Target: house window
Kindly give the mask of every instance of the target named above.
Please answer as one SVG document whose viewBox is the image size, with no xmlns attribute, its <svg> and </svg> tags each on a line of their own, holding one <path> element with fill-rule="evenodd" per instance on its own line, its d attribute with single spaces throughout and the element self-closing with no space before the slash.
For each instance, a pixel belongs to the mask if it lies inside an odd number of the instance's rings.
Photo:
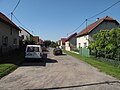
<svg viewBox="0 0 120 90">
<path fill-rule="evenodd" d="M 87 45 L 87 43 L 84 43 L 84 49 Z"/>
<path fill-rule="evenodd" d="M 15 37 L 13 40 L 13 44 L 16 45 L 17 43 L 17 39 Z"/>
<path fill-rule="evenodd" d="M 8 44 L 8 37 L 6 36 L 2 36 L 2 44 L 5 46 L 9 45 Z"/>
<path fill-rule="evenodd" d="M 81 43 L 79 43 L 79 49 L 81 47 Z"/>
<path fill-rule="evenodd" d="M 21 36 L 22 40 L 24 39 L 24 35 Z"/>
</svg>

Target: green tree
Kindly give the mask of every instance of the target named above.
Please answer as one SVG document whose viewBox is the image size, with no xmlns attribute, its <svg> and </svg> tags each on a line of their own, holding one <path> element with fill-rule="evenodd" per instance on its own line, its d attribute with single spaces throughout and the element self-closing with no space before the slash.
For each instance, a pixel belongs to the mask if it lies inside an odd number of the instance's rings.
<svg viewBox="0 0 120 90">
<path fill-rule="evenodd" d="M 96 57 L 103 57 L 108 58 L 115 59 L 120 57 L 119 54 L 119 52 L 120 50 L 117 49 L 120 49 L 120 32 L 120 28 L 116 28 L 118 29 L 106 30 L 102 30 L 96 34 L 93 35 L 93 41 L 90 42 L 89 49 L 94 53 Z"/>
<path fill-rule="evenodd" d="M 49 47 L 51 43 L 51 40 L 44 40 L 43 43 L 45 46 L 45 47 Z"/>
</svg>

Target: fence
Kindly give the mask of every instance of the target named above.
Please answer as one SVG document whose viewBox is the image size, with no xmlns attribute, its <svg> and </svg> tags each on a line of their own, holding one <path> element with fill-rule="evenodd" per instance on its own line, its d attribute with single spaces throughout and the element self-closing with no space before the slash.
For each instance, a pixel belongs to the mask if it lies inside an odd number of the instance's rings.
<svg viewBox="0 0 120 90">
<path fill-rule="evenodd" d="M 89 57 L 90 55 L 90 50 L 87 48 L 81 48 L 79 49 L 79 53 L 82 57 L 83 56 Z"/>
</svg>

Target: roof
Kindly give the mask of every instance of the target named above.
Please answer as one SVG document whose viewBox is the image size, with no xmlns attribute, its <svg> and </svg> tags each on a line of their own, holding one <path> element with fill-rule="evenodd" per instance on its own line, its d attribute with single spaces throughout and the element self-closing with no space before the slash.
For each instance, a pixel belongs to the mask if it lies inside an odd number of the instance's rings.
<svg viewBox="0 0 120 90">
<path fill-rule="evenodd" d="M 73 37 L 77 35 L 77 33 L 75 33 L 71 35 L 67 38 L 66 37 L 66 41 L 68 41 Z"/>
<path fill-rule="evenodd" d="M 22 30 L 23 30 L 29 34 L 29 35 L 33 37 L 33 35 L 29 32 L 20 26 L 18 27 Z"/>
<path fill-rule="evenodd" d="M 15 28 L 19 30 L 20 30 L 19 27 L 18 27 L 8 18 L 3 14 L 0 12 L 0 19 L 9 24 L 10 25 L 11 25 Z"/>
<path fill-rule="evenodd" d="M 65 43 L 66 39 L 67 38 L 61 38 L 62 43 Z"/>
<path fill-rule="evenodd" d="M 103 18 L 102 18 L 95 22 L 89 25 L 79 33 L 78 32 L 77 37 L 80 36 L 85 35 L 89 33 L 91 31 L 101 23 L 104 21 L 114 21 L 118 24 L 119 24 L 116 20 L 108 16 L 107 16 Z"/>
</svg>

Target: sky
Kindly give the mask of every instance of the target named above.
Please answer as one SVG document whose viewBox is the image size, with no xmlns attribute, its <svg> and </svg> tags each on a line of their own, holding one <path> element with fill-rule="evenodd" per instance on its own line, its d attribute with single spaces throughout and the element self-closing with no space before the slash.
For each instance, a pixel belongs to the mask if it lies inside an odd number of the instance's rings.
<svg viewBox="0 0 120 90">
<path fill-rule="evenodd" d="M 120 0 L 21 0 L 18 6 L 14 12 L 14 14 L 24 26 L 24 27 L 13 17 L 13 20 L 12 20 L 17 26 L 21 26 L 29 31 L 32 34 L 39 37 L 44 40 L 49 40 L 56 41 L 60 39 L 61 38 L 65 38 L 72 34 L 76 32 L 78 33 L 87 26 L 84 23 L 79 29 L 75 30 L 84 20 L 102 11 L 118 1 Z M 120 3 L 119 3 L 113 7 L 105 12 L 89 20 L 88 21 L 87 23 L 88 25 L 96 21 L 96 18 L 102 18 L 106 16 L 109 16 L 115 19 L 120 23 L 120 14 L 119 9 L 120 11 Z M 0 12 L 1 12 L 7 16 L 9 18 L 11 17 L 10 13 L 12 12 L 15 7 L 18 1 L 19 0 L 0 0 Z"/>
</svg>

